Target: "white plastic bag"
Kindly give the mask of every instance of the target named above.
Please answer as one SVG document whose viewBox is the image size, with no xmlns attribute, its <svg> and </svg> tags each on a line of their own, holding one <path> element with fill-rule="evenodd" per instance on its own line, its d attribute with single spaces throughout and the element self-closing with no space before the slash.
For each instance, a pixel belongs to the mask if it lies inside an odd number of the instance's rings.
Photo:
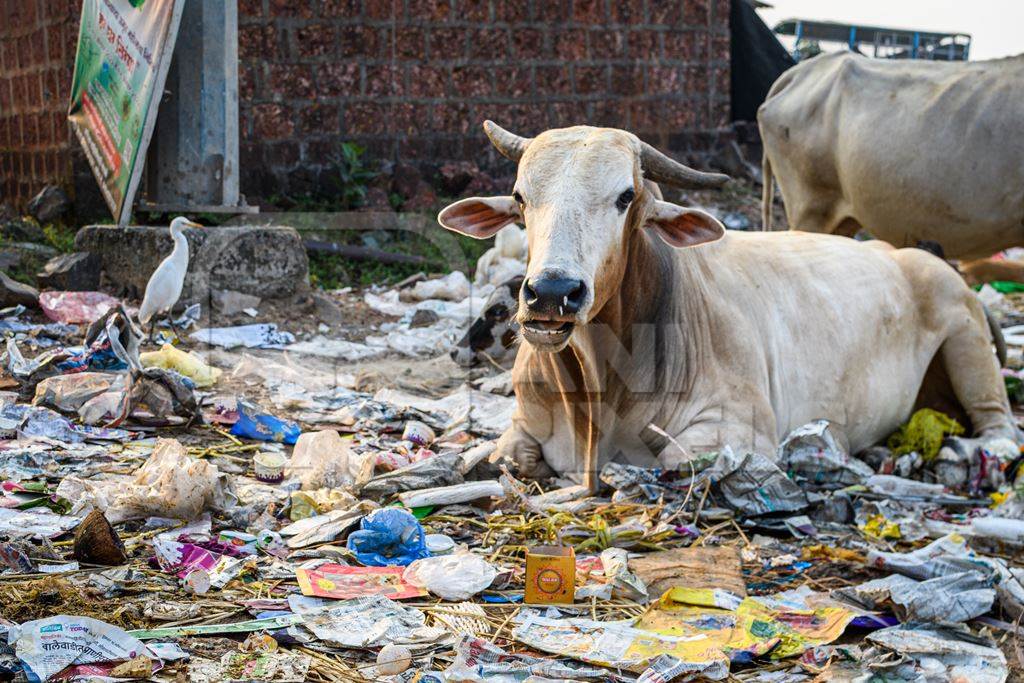
<svg viewBox="0 0 1024 683">
<path fill-rule="evenodd" d="M 153 516 L 186 520 L 196 519 L 204 510 L 225 508 L 234 497 L 230 481 L 210 462 L 188 456 L 183 446 L 175 439 L 159 439 L 150 457 L 136 472 L 130 483 L 123 485 L 117 482 L 91 482 L 67 476 L 57 488 L 75 502 L 74 512 L 80 514 L 92 507 L 101 510 L 112 524 L 132 519 Z"/>
<path fill-rule="evenodd" d="M 353 452 L 349 441 L 343 440 L 336 430 L 322 430 L 315 432 L 308 432 L 301 434 L 296 442 L 287 472 L 288 476 L 298 478 L 303 490 L 360 486 L 373 476 L 373 459 Z"/>
<path fill-rule="evenodd" d="M 451 301 L 462 301 L 470 295 L 470 283 L 465 274 L 460 271 L 454 271 L 442 277 L 418 282 L 410 289 L 401 291 L 398 298 L 402 301 L 422 301 L 430 299 L 441 299 Z"/>
<path fill-rule="evenodd" d="M 412 562 L 403 573 L 403 581 L 424 589 L 447 601 L 464 601 L 489 587 L 497 575 L 496 569 L 482 558 L 461 547 L 453 554 L 422 559 Z"/>
</svg>

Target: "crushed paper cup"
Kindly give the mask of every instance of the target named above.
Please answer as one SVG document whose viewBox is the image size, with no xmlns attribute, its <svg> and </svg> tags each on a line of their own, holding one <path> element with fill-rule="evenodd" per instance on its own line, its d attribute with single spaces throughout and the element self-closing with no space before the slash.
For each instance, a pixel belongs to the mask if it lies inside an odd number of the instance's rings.
<svg viewBox="0 0 1024 683">
<path fill-rule="evenodd" d="M 256 479 L 265 483 L 280 483 L 284 478 L 284 470 L 287 463 L 287 459 L 282 454 L 273 452 L 261 452 L 256 455 L 253 460 Z"/>
</svg>

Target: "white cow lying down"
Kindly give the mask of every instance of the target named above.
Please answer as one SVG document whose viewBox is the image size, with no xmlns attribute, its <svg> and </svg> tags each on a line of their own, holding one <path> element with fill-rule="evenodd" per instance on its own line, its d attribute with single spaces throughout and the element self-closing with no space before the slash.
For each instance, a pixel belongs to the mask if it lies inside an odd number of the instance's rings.
<svg viewBox="0 0 1024 683">
<path fill-rule="evenodd" d="M 727 446 L 770 454 L 788 430 L 823 417 L 844 429 L 854 452 L 883 440 L 919 406 L 955 399 L 979 436 L 1018 438 L 981 304 L 952 268 L 928 252 L 805 232 L 728 234 L 713 216 L 657 199 L 653 181 L 688 188 L 718 186 L 728 178 L 697 172 L 673 161 L 626 131 L 581 126 L 547 131 L 533 139 L 520 138 L 487 121 L 485 131 L 500 152 L 519 163 L 513 196 L 463 199 L 445 208 L 437 219 L 446 228 L 484 239 L 512 221 L 526 225 L 529 255 L 518 315 L 524 341 L 512 371 L 519 407 L 498 448 L 535 474 L 582 474 L 593 482 L 594 470 L 611 458 L 640 465 L 676 466 L 689 455 L 646 427 L 653 422 L 692 454 Z"/>
</svg>

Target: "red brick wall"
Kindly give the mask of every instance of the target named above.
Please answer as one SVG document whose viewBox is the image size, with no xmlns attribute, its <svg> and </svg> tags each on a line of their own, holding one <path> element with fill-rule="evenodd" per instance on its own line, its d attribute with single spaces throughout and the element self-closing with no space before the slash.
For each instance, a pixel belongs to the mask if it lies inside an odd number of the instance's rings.
<svg viewBox="0 0 1024 683">
<path fill-rule="evenodd" d="M 239 0 L 239 39 L 243 190 L 260 196 L 329 186 L 325 168 L 343 140 L 354 140 L 370 148 L 369 156 L 432 165 L 467 159 L 491 169 L 500 163 L 481 132 L 480 123 L 488 117 L 519 134 L 532 135 L 546 128 L 583 123 L 627 128 L 670 151 L 683 152 L 708 144 L 711 131 L 729 122 L 729 0 Z"/>
<path fill-rule="evenodd" d="M 448 161 L 471 160 L 486 169 L 507 169 L 483 137 L 479 124 L 488 117 L 513 131 L 529 136 L 549 127 L 586 123 L 627 128 L 667 150 L 682 153 L 710 145 L 712 131 L 728 122 L 729 0 L 239 0 L 239 29 L 242 191 L 255 199 L 331 187 L 329 166 L 342 141 L 354 140 L 370 148 L 368 157 L 436 166 Z M 72 184 L 72 157 L 82 196 L 92 183 L 65 120 L 81 0 L 0 0 L 0 201 L 22 204 L 48 182 Z"/>
<path fill-rule="evenodd" d="M 48 183 L 69 184 L 71 175 L 72 138 L 66 118 L 79 14 L 79 3 L 75 0 L 0 0 L 0 202 L 22 205 Z"/>
</svg>

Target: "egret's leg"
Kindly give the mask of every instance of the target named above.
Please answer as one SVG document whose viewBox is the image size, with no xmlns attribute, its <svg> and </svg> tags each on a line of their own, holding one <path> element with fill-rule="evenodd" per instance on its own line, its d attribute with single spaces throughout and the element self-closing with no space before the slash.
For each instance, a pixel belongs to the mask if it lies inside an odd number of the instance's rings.
<svg viewBox="0 0 1024 683">
<path fill-rule="evenodd" d="M 154 336 L 153 338 L 156 323 L 154 318 L 149 324 L 148 341 L 152 345 L 154 342 Z"/>
<path fill-rule="evenodd" d="M 175 335 L 178 339 L 182 339 L 182 335 L 180 331 L 176 326 L 174 322 L 173 318 L 170 314 L 167 319 L 169 324 Z"/>
</svg>

